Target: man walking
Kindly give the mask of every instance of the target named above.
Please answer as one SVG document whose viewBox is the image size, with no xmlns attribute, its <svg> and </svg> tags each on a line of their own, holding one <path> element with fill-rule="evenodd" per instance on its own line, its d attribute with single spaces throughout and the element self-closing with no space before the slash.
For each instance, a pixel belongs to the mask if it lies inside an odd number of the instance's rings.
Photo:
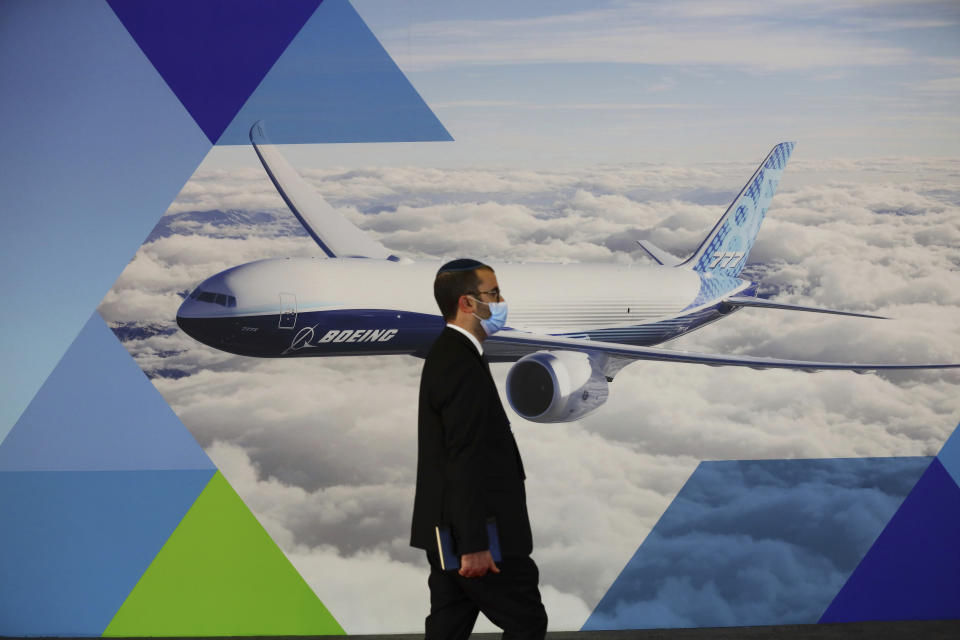
<svg viewBox="0 0 960 640">
<path fill-rule="evenodd" d="M 410 545 L 426 550 L 431 570 L 429 578 L 431 609 L 426 621 L 426 640 L 468 639 L 479 611 L 504 630 L 503 639 L 544 638 L 548 621 L 538 591 L 539 572 L 531 557 L 532 539 L 527 511 L 522 461 L 484 354 L 481 342 L 504 326 L 507 310 L 493 268 L 471 259 L 457 259 L 442 266 L 436 276 L 433 293 L 447 324 L 425 358 L 419 396 L 417 484 Z M 437 526 L 450 526 L 460 558 L 460 569 L 443 571 L 438 551 Z M 494 562 L 486 524 L 491 517 L 495 523 L 503 561 Z"/>
</svg>

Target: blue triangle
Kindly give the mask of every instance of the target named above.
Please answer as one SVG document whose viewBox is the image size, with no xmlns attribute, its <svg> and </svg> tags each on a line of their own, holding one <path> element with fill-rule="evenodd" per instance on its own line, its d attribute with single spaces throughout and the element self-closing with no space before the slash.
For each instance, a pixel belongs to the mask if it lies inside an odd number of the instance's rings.
<svg viewBox="0 0 960 640">
<path fill-rule="evenodd" d="M 214 144 L 245 101 L 306 21 L 319 5 L 321 0 L 286 0 L 282 2 L 261 0 L 108 0 L 111 7 L 137 43 L 210 140 Z"/>
<path fill-rule="evenodd" d="M 254 122 L 263 119 L 269 127 L 271 141 L 279 144 L 341 142 L 447 141 L 452 138 L 347 0 L 325 0 L 282 55 L 221 137 L 218 144 L 249 145 L 248 131 Z"/>
<path fill-rule="evenodd" d="M 212 145 L 103 0 L 72 0 L 68 2 L 0 2 L 0 114 L 6 148 L 17 150 L 3 161 L 0 173 L 4 227 L 0 242 L 0 297 L 11 302 L 0 307 L 0 350 L 4 372 L 0 384 L 0 442 L 6 436 L 141 243 L 210 150 Z"/>
<path fill-rule="evenodd" d="M 0 472 L 0 511 L 5 521 L 0 534 L 0 636 L 100 636 L 135 585 L 214 474 L 213 470 L 185 471 L 47 472 Z"/>
<path fill-rule="evenodd" d="M 959 424 L 950 437 L 949 437 L 937 456 L 943 466 L 957 484 L 960 485 L 960 426 Z"/>
<path fill-rule="evenodd" d="M 820 619 L 823 623 L 871 620 L 960 619 L 960 489 L 936 457 Z"/>
<path fill-rule="evenodd" d="M 815 623 L 849 577 L 932 459 L 918 458 L 723 461 L 701 463 L 588 618 L 584 630 L 671 627 L 747 626 Z"/>
<path fill-rule="evenodd" d="M 216 469 L 212 463 L 163 398 L 139 368 L 96 311 L 91 317 L 6 438 L 0 445 L 0 471 L 187 469 Z"/>
</svg>

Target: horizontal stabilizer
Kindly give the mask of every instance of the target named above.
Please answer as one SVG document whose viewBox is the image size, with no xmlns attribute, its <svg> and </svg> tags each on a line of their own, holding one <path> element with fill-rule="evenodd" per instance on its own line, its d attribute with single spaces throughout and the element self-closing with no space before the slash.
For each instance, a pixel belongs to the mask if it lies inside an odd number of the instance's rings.
<svg viewBox="0 0 960 640">
<path fill-rule="evenodd" d="M 637 244 L 655 261 L 659 264 L 666 266 L 675 266 L 681 262 L 681 260 L 646 240 L 637 240 Z"/>
<path fill-rule="evenodd" d="M 296 171 L 266 136 L 264 121 L 257 121 L 250 130 L 250 140 L 268 175 L 283 199 L 311 237 L 329 257 L 361 257 L 398 260 L 389 250 L 366 234 L 329 205 Z"/>
<path fill-rule="evenodd" d="M 755 307 L 799 311 L 840 315 L 876 319 L 889 319 L 888 317 L 875 315 L 842 311 L 815 307 L 781 303 L 759 298 L 747 297 L 731 297 L 724 300 L 728 304 L 737 307 Z"/>
</svg>

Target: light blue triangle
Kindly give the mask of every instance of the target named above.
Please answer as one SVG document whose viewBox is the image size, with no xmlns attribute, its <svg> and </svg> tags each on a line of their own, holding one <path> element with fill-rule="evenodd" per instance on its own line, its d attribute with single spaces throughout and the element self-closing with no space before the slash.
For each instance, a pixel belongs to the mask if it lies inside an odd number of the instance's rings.
<svg viewBox="0 0 960 640">
<path fill-rule="evenodd" d="M 218 141 L 218 144 L 247 145 L 249 128 L 258 120 L 265 120 L 269 128 L 271 141 L 278 144 L 340 142 L 444 141 L 452 138 L 347 0 L 324 0 L 271 69 Z"/>
<path fill-rule="evenodd" d="M 37 472 L 0 472 L 0 511 L 4 522 L 0 530 L 0 636 L 100 636 L 136 584 L 210 480 L 213 470 L 185 471 Z"/>
<path fill-rule="evenodd" d="M 0 158 L 0 191 L 3 195 L 3 231 L 0 235 L 0 295 L 5 302 L 0 309 L 2 372 L 0 379 L 0 441 L 7 434 L 94 309 L 152 228 L 210 149 L 209 141 L 103 0 L 72 0 L 68 2 L 37 2 L 30 0 L 0 1 L 0 114 L 6 151 Z"/>
<path fill-rule="evenodd" d="M 941 449 L 937 457 L 954 482 L 960 486 L 960 425 L 958 425 Z"/>
<path fill-rule="evenodd" d="M 89 320 L 0 447 L 0 471 L 68 470 L 215 469 L 214 465 L 111 331 L 96 311 Z"/>
</svg>

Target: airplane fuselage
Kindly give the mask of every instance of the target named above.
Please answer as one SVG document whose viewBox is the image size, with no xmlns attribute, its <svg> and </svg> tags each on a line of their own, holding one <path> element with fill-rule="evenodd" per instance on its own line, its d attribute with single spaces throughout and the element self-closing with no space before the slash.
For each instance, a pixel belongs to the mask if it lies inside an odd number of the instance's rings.
<svg viewBox="0 0 960 640">
<path fill-rule="evenodd" d="M 398 262 L 360 258 L 283 258 L 257 261 L 229 269 L 203 281 L 180 307 L 176 321 L 188 334 L 206 344 L 228 352 L 255 357 L 284 357 L 407 354 L 423 356 L 444 325 L 432 295 L 432 283 L 440 262 Z M 728 313 L 732 309 L 722 303 L 721 296 L 756 294 L 756 284 L 740 279 L 699 273 L 691 270 L 641 265 L 502 263 L 494 265 L 509 308 L 508 329 L 635 345 L 654 345 L 682 335 Z M 509 361 L 517 357 L 501 353 L 491 341 L 489 355 L 492 360 Z"/>
<path fill-rule="evenodd" d="M 509 306 L 506 328 L 485 341 L 482 352 L 492 361 L 515 362 L 506 376 L 507 400 L 518 415 L 536 422 L 568 422 L 590 414 L 607 400 L 610 382 L 625 365 L 637 360 L 804 370 L 841 369 L 857 371 L 960 367 L 960 363 L 911 365 L 818 362 L 737 355 L 699 353 L 651 347 L 689 332 L 745 306 L 868 317 L 879 316 L 756 299 L 758 284 L 739 279 L 794 145 L 788 141 L 775 145 L 690 257 L 682 261 L 645 239 L 637 243 L 657 265 L 496 263 L 497 279 Z M 237 266 L 206 279 L 183 302 L 177 314 L 178 325 L 190 336 L 214 348 L 241 355 L 278 358 L 404 354 L 424 357 L 444 325 L 432 295 L 432 284 L 441 262 L 414 263 L 402 260 L 327 204 L 268 141 L 261 121 L 251 127 L 251 143 L 283 200 L 327 257 L 268 259 Z"/>
</svg>

